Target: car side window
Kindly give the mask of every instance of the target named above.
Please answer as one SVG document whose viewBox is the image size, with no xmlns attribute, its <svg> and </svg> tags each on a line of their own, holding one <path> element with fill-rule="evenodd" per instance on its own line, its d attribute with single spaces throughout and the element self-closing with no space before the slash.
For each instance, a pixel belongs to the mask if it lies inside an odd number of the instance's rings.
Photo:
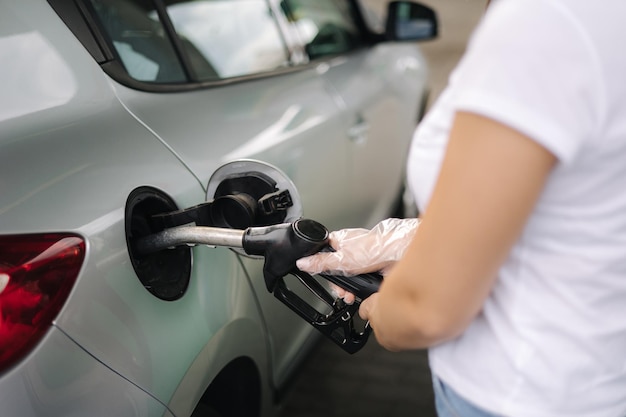
<svg viewBox="0 0 626 417">
<path fill-rule="evenodd" d="M 102 28 L 108 37 L 119 60 L 130 77 L 138 81 L 154 83 L 180 83 L 214 81 L 272 71 L 289 65 L 289 56 L 281 33 L 267 0 L 88 0 Z"/>
<path fill-rule="evenodd" d="M 140 81 L 162 83 L 170 83 L 183 82 L 187 79 L 181 63 L 159 17 L 151 1 L 113 0 L 89 0 L 103 28 L 107 33 L 120 60 L 129 75 L 133 78 Z"/>
<path fill-rule="evenodd" d="M 346 53 L 359 47 L 363 43 L 361 35 L 354 19 L 354 9 L 349 0 L 282 0 L 281 7 L 287 16 L 288 21 L 294 26 L 311 60 L 326 56 Z"/>
<path fill-rule="evenodd" d="M 221 79 L 270 71 L 287 66 L 289 62 L 287 51 L 276 22 L 266 0 L 192 0 L 188 1 L 166 0 L 167 12 L 179 36 L 190 59 L 191 66 L 199 80 Z M 211 70 L 204 63 L 210 63 Z"/>
</svg>

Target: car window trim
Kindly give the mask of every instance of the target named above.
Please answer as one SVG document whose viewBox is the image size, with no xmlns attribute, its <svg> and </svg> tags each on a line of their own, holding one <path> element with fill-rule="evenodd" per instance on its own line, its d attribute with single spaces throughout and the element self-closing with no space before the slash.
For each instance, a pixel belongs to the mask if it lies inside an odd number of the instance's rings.
<svg viewBox="0 0 626 417">
<path fill-rule="evenodd" d="M 160 93 L 170 93 L 183 92 L 222 87 L 229 85 L 269 78 L 276 77 L 308 70 L 314 69 L 339 57 L 361 52 L 363 48 L 359 48 L 347 53 L 331 55 L 326 56 L 317 60 L 281 68 L 270 71 L 256 73 L 243 76 L 232 77 L 218 80 L 186 82 L 187 83 L 153 83 L 137 80 L 131 77 L 119 62 L 115 61 L 108 62 L 101 65 L 106 74 L 121 84 L 133 89 L 145 92 Z"/>
<path fill-rule="evenodd" d="M 109 44 L 103 36 L 100 30 L 93 30 L 98 25 L 90 11 L 86 9 L 85 4 L 81 1 L 55 0 L 47 0 L 49 5 L 85 48 L 96 61 L 97 63 L 103 64 L 116 58 Z"/>
<path fill-rule="evenodd" d="M 197 75 L 194 70 L 190 60 L 183 46 L 179 36 L 177 36 L 176 31 L 168 13 L 165 4 L 159 0 L 152 0 L 152 4 L 154 5 L 161 23 L 174 49 L 176 55 L 180 62 L 188 82 L 192 82 L 197 79 Z"/>
</svg>

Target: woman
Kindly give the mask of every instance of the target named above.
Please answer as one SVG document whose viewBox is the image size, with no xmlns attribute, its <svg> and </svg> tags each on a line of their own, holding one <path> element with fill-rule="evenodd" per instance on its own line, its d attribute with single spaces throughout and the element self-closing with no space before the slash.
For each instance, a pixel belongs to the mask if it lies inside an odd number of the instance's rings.
<svg viewBox="0 0 626 417">
<path fill-rule="evenodd" d="M 408 178 L 422 215 L 416 233 L 413 221 L 389 220 L 367 233 L 345 230 L 332 233 L 336 251 L 299 260 L 298 267 L 313 273 L 326 269 L 347 274 L 376 269 L 401 257 L 387 272 L 379 292 L 362 302 L 359 314 L 370 322 L 379 343 L 392 351 L 428 347 L 439 416 L 616 416 L 626 416 L 626 81 L 626 53 L 619 43 L 626 38 L 626 3 L 622 0 L 501 0 L 489 6 L 447 88 L 416 131 L 409 159 Z M 404 233 L 404 245 L 397 245 L 399 233 Z"/>
</svg>

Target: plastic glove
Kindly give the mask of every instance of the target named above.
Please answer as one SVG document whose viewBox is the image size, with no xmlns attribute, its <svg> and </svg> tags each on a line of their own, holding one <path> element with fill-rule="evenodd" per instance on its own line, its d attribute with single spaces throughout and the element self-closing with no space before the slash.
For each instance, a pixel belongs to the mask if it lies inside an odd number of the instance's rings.
<svg viewBox="0 0 626 417">
<path fill-rule="evenodd" d="M 329 234 L 329 244 L 336 252 L 322 252 L 297 260 L 296 265 L 300 270 L 313 274 L 325 273 L 344 276 L 353 276 L 368 272 L 379 272 L 383 274 L 403 256 L 421 220 L 414 218 L 406 219 L 390 218 L 379 222 L 372 230 L 356 228 L 334 231 Z M 346 303 L 354 302 L 354 296 L 333 284 L 332 289 L 339 298 L 343 298 Z"/>
</svg>

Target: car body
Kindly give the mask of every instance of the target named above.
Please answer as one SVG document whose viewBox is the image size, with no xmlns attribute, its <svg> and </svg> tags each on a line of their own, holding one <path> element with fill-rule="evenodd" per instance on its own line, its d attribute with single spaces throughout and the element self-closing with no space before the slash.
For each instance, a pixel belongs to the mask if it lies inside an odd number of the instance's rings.
<svg viewBox="0 0 626 417">
<path fill-rule="evenodd" d="M 170 294 L 155 294 L 151 286 L 140 280 L 128 247 L 135 207 L 166 211 L 196 206 L 214 197 L 207 194 L 213 174 L 230 161 L 255 160 L 276 168 L 294 183 L 304 215 L 331 228 L 368 227 L 390 214 L 402 192 L 405 154 L 427 94 L 427 65 L 416 43 L 399 41 L 433 37 L 406 29 L 398 36 L 400 24 L 420 20 L 412 14 L 428 9 L 406 2 L 393 3 L 389 29 L 383 34 L 369 30 L 358 3 L 347 0 L 234 0 L 230 1 L 24 0 L 0 3 L 0 75 L 3 93 L 0 97 L 0 349 L 0 398 L 3 416 L 179 416 L 202 415 L 245 416 L 270 415 L 275 411 L 283 389 L 319 335 L 314 329 L 280 303 L 265 289 L 261 261 L 228 249 L 200 246 L 189 249 L 184 282 Z"/>
</svg>

